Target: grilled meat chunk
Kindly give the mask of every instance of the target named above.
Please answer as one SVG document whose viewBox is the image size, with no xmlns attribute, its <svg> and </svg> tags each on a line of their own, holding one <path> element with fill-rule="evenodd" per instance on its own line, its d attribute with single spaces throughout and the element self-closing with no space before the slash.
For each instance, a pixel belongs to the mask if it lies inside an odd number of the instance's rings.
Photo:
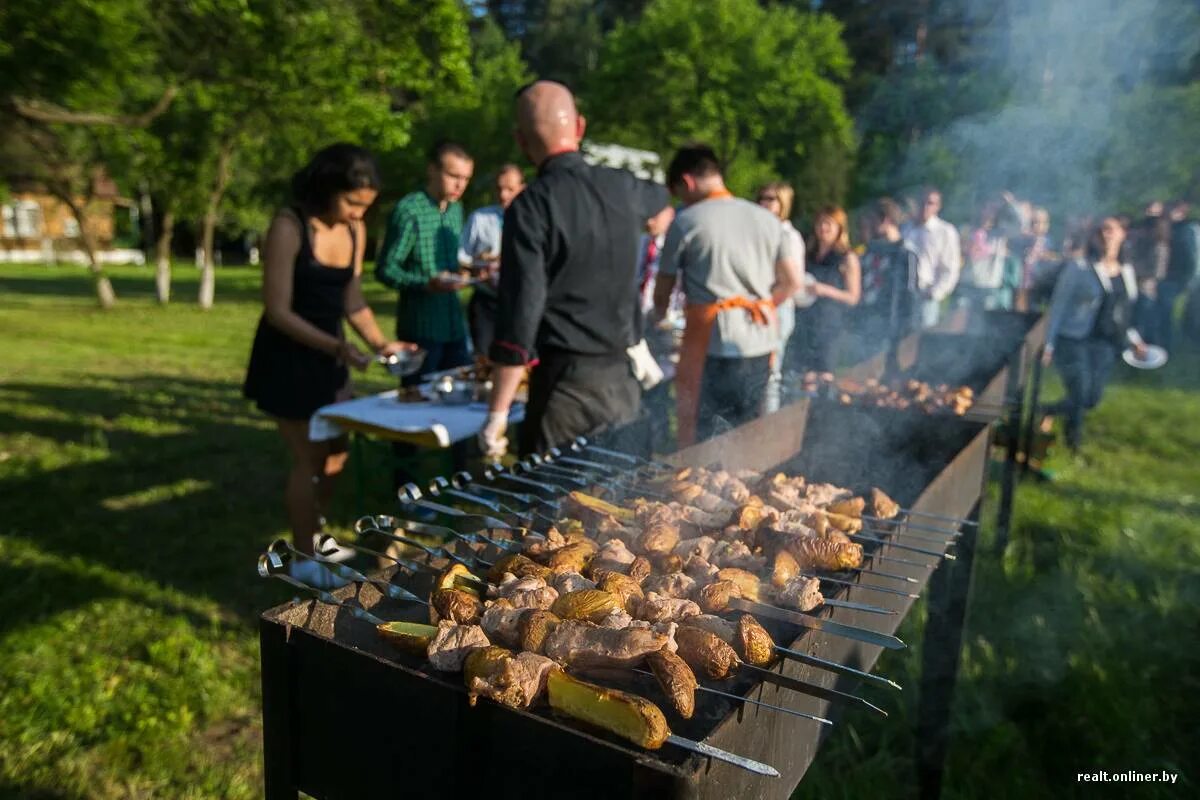
<svg viewBox="0 0 1200 800">
<path fill-rule="evenodd" d="M 852 494 L 848 489 L 827 483 L 808 484 L 805 491 L 805 499 L 818 507 L 825 507 L 834 502 L 850 498 Z"/>
<path fill-rule="evenodd" d="M 532 577 L 520 579 L 508 573 L 499 585 L 489 587 L 488 595 L 497 598 L 505 598 L 516 608 L 527 608 L 548 609 L 558 598 L 558 591 L 547 585 L 545 579 Z"/>
<path fill-rule="evenodd" d="M 836 514 L 848 517 L 861 517 L 864 511 L 866 504 L 866 500 L 861 497 L 853 497 L 836 501 L 829 504 L 826 510 L 832 514 Z"/>
<path fill-rule="evenodd" d="M 693 556 L 698 556 L 703 559 L 708 560 L 718 541 L 709 536 L 701 536 L 679 541 L 673 549 L 673 553 L 686 561 Z"/>
<path fill-rule="evenodd" d="M 741 597 L 739 585 L 732 581 L 716 581 L 701 588 L 697 597 L 698 606 L 707 614 L 714 614 L 726 610 L 730 599 Z"/>
<path fill-rule="evenodd" d="M 486 648 L 472 652 L 466 659 L 464 670 L 470 701 L 473 705 L 477 696 L 484 696 L 509 707 L 522 708 L 530 706 L 545 688 L 546 680 L 550 672 L 559 668 L 553 660 L 533 653 L 523 652 L 513 656 L 500 648 Z M 497 655 L 493 650 L 502 650 Z"/>
<path fill-rule="evenodd" d="M 547 532 L 545 538 L 539 541 L 533 541 L 527 544 L 524 549 L 526 553 L 533 557 L 537 557 L 547 555 L 567 545 L 567 540 L 556 526 L 551 526 Z"/>
<path fill-rule="evenodd" d="M 744 542 L 738 541 L 719 543 L 713 550 L 709 561 L 721 567 L 739 568 L 752 572 L 759 572 L 764 568 L 766 561 L 765 557 L 755 555 Z"/>
<path fill-rule="evenodd" d="M 629 566 L 627 573 L 631 578 L 641 583 L 652 574 L 653 568 L 649 560 L 639 555 Z"/>
<path fill-rule="evenodd" d="M 738 586 L 740 596 L 753 601 L 759 601 L 761 584 L 759 579 L 755 574 L 742 569 L 728 567 L 718 571 L 716 581 L 731 581 Z"/>
<path fill-rule="evenodd" d="M 592 589 L 596 588 L 596 583 L 575 572 L 563 572 L 554 576 L 552 581 L 554 589 L 561 595 L 585 589 Z"/>
<path fill-rule="evenodd" d="M 590 564 L 590 572 L 593 576 L 599 571 L 604 570 L 626 573 L 636 557 L 621 539 L 610 539 L 603 544 Z"/>
<path fill-rule="evenodd" d="M 520 624 L 522 617 L 530 610 L 525 608 L 515 608 L 506 598 L 488 603 L 482 615 L 480 624 L 490 641 L 499 643 L 505 646 L 514 648 L 519 647 L 520 639 Z"/>
<path fill-rule="evenodd" d="M 686 599 L 691 596 L 696 587 L 696 581 L 680 571 L 664 574 L 652 575 L 643 581 L 642 588 L 645 593 L 653 592 L 666 597 Z"/>
<path fill-rule="evenodd" d="M 879 488 L 873 488 L 870 493 L 870 505 L 871 515 L 875 516 L 882 519 L 892 519 L 900 513 L 900 506 Z"/>
<path fill-rule="evenodd" d="M 661 622 L 678 622 L 686 617 L 700 614 L 700 607 L 691 600 L 667 597 L 651 592 L 638 604 L 637 613 L 638 618 L 652 623 Z"/>
<path fill-rule="evenodd" d="M 474 625 L 478 623 L 483 610 L 482 603 L 474 596 L 460 589 L 444 588 L 434 589 L 430 596 L 430 622 L 436 624 L 443 620 L 448 620 L 456 624 Z"/>
<path fill-rule="evenodd" d="M 713 581 L 719 569 L 700 556 L 694 555 L 689 557 L 684 565 L 684 573 L 695 580 L 699 585 L 705 585 Z"/>
<path fill-rule="evenodd" d="M 789 580 L 776 594 L 776 601 L 779 606 L 792 607 L 802 611 L 809 611 L 823 604 L 823 597 L 820 592 L 818 579 L 798 576 Z"/>
<path fill-rule="evenodd" d="M 458 625 L 448 620 L 444 620 L 438 623 L 438 632 L 430 643 L 427 652 L 428 661 L 437 670 L 448 672 L 460 671 L 467 656 L 475 649 L 489 646 L 490 642 L 482 628 L 477 625 Z"/>
<path fill-rule="evenodd" d="M 671 553 L 676 545 L 681 540 L 678 523 L 656 522 L 647 526 L 636 542 L 636 547 L 641 553 L 663 555 Z"/>
<path fill-rule="evenodd" d="M 680 627 L 694 627 L 702 629 L 714 634 L 723 641 L 733 642 L 737 628 L 735 624 L 722 617 L 710 614 L 702 614 L 695 616 L 690 616 L 680 621 Z"/>
<path fill-rule="evenodd" d="M 545 655 L 564 665 L 581 668 L 599 667 L 630 668 L 637 665 L 649 654 L 660 650 L 667 646 L 671 638 L 652 629 L 631 626 L 623 629 L 611 629 L 576 620 L 565 620 L 547 634 L 545 641 Z"/>
</svg>

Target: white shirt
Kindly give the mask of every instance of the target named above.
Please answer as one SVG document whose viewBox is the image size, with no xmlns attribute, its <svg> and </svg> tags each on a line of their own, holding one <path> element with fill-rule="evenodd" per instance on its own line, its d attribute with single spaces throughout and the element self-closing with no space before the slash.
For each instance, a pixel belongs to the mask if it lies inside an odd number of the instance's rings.
<svg viewBox="0 0 1200 800">
<path fill-rule="evenodd" d="M 458 253 L 458 262 L 464 266 L 469 266 L 480 256 L 486 253 L 500 255 L 504 211 L 498 204 L 480 208 L 470 214 L 465 223 L 460 238 L 460 245 Z"/>
<path fill-rule="evenodd" d="M 941 301 L 953 292 L 958 282 L 962 264 L 962 256 L 959 234 L 954 226 L 938 217 L 933 217 L 924 223 L 911 223 L 905 226 L 903 233 L 905 243 L 918 254 L 918 288 L 936 301 Z"/>
</svg>

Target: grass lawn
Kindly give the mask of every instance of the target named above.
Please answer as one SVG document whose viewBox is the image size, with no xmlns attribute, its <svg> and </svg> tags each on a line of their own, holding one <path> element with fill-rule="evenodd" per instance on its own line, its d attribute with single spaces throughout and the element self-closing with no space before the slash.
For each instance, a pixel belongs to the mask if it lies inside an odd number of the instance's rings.
<svg viewBox="0 0 1200 800">
<path fill-rule="evenodd" d="M 261 796 L 256 614 L 290 594 L 255 577 L 253 560 L 267 542 L 285 532 L 281 503 L 286 455 L 271 426 L 240 397 L 240 383 L 258 311 L 256 270 L 221 269 L 216 307 L 208 313 L 194 308 L 195 270 L 181 266 L 172 307 L 155 306 L 150 269 L 114 269 L 119 308 L 98 312 L 85 273 L 76 267 L 0 267 L 0 638 L 0 798 L 248 798 Z M 1055 457 L 1056 482 L 1021 486 L 1011 548 L 1002 558 L 984 547 L 977 565 L 946 791 L 948 797 L 1091 797 L 1098 787 L 1075 782 L 1077 771 L 1183 771 L 1176 787 L 1116 785 L 1110 796 L 1195 796 L 1200 779 L 1194 754 L 1200 699 L 1200 361 L 1193 354 L 1149 375 L 1122 372 L 1092 423 L 1082 459 Z M 878 669 L 909 687 L 900 697 L 863 689 L 893 714 L 887 721 L 851 714 L 836 728 L 798 795 L 813 798 L 913 797 L 912 752 L 919 648 L 885 657 Z M 369 297 L 389 330 L 392 298 L 375 287 Z M 914 613 L 900 635 L 919 644 L 922 619 Z M 345 525 L 351 512 L 346 491 L 333 520 Z M 382 371 L 368 389 L 386 386 Z"/>
</svg>

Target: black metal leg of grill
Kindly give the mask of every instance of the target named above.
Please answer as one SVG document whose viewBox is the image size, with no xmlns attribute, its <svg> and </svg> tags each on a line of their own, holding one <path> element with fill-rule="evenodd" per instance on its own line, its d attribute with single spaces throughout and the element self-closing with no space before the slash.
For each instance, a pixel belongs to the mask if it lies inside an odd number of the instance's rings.
<svg viewBox="0 0 1200 800">
<path fill-rule="evenodd" d="M 1043 370 L 1042 361 L 1044 347 L 1040 347 L 1035 353 L 1032 375 L 1029 405 L 1030 412 L 1025 426 L 1023 448 L 1025 455 L 1022 471 L 1022 475 L 1028 473 L 1030 469 L 1030 463 L 1035 443 L 1036 427 L 1039 423 L 1040 395 Z"/>
<path fill-rule="evenodd" d="M 972 575 L 978 528 L 969 525 L 959 540 L 957 561 L 943 561 L 930 580 L 928 594 L 928 617 L 926 625 L 918 703 L 917 726 L 917 777 L 920 798 L 937 798 L 940 794 L 949 738 L 949 725 Z M 978 522 L 981 507 L 977 501 L 968 518 Z"/>
<path fill-rule="evenodd" d="M 1005 461 L 1001 478 L 1001 492 L 997 518 L 997 526 L 995 546 L 998 552 L 1003 552 L 1007 544 L 1013 509 L 1018 465 L 1018 452 L 1021 442 L 1021 427 L 1023 419 L 1023 386 L 1021 382 L 1021 348 L 1009 360 L 1006 390 L 1009 407 L 1006 422 L 1007 435 Z"/>
<path fill-rule="evenodd" d="M 260 642 L 263 720 L 264 772 L 264 799 L 269 800 L 296 800 L 298 793 L 294 778 L 291 707 L 295 699 L 292 695 L 293 685 L 285 626 L 260 621 Z"/>
</svg>

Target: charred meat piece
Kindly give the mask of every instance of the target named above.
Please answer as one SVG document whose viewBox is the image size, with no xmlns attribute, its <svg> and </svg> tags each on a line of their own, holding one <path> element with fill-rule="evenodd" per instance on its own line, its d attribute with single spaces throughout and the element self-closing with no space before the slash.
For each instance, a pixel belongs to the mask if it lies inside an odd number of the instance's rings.
<svg viewBox="0 0 1200 800">
<path fill-rule="evenodd" d="M 684 660 L 674 653 L 663 650 L 648 655 L 646 660 L 663 690 L 670 699 L 675 710 L 683 719 L 691 719 L 695 708 L 695 694 L 698 684 L 694 673 Z"/>
<path fill-rule="evenodd" d="M 640 663 L 648 654 L 659 651 L 668 645 L 670 637 L 648 628 L 632 627 L 621 629 L 610 629 L 577 620 L 564 620 L 547 634 L 544 645 L 545 655 L 564 665 L 581 668 L 599 667 L 630 668 Z"/>
<path fill-rule="evenodd" d="M 642 588 L 645 593 L 653 592 L 666 597 L 686 599 L 690 597 L 696 587 L 696 581 L 680 571 L 658 575 L 652 575 L 643 581 Z"/>
<path fill-rule="evenodd" d="M 575 572 L 564 572 L 558 574 L 553 577 L 553 588 L 561 595 L 585 589 L 592 589 L 596 588 L 596 583 Z"/>
<path fill-rule="evenodd" d="M 805 492 L 805 499 L 818 507 L 825 507 L 834 502 L 850 498 L 853 494 L 847 489 L 826 483 L 808 485 Z"/>
<path fill-rule="evenodd" d="M 494 597 L 507 599 L 515 608 L 525 608 L 548 609 L 558 598 L 558 592 L 547 584 L 542 578 L 532 578 L 518 579 L 510 574 L 497 586 L 489 587 L 488 594 Z"/>
<path fill-rule="evenodd" d="M 619 572 L 626 572 L 637 556 L 619 539 L 610 539 L 602 545 L 592 561 L 589 567 L 593 575 L 600 570 L 607 570 Z"/>
<path fill-rule="evenodd" d="M 530 706 L 545 688 L 547 675 L 559 667 L 549 658 L 524 651 L 514 656 L 502 648 L 489 647 L 474 651 L 468 656 L 464 665 L 464 675 L 469 693 L 469 701 L 473 704 L 477 696 L 484 696 L 509 707 L 522 708 Z"/>
<path fill-rule="evenodd" d="M 686 561 L 690 556 L 698 556 L 707 561 L 718 542 L 710 536 L 701 536 L 679 541 L 671 552 Z"/>
<path fill-rule="evenodd" d="M 695 580 L 701 585 L 711 583 L 715 578 L 718 568 L 699 556 L 694 555 L 689 557 L 684 565 L 684 573 Z"/>
<path fill-rule="evenodd" d="M 737 627 L 734 623 L 722 617 L 710 614 L 703 614 L 695 616 L 690 616 L 679 622 L 681 627 L 693 627 L 700 628 L 714 634 L 723 641 L 732 642 L 736 633 Z"/>
<path fill-rule="evenodd" d="M 743 569 L 753 572 L 759 572 L 765 567 L 766 561 L 765 557 L 755 555 L 745 543 L 740 541 L 722 542 L 715 547 L 709 560 L 713 563 L 723 568 L 727 567 Z"/>
<path fill-rule="evenodd" d="M 489 646 L 490 642 L 482 628 L 477 625 L 457 625 L 447 619 L 438 623 L 438 632 L 430 643 L 427 654 L 430 664 L 439 671 L 452 672 L 460 671 L 466 658 L 473 650 Z"/>
<path fill-rule="evenodd" d="M 700 614 L 700 607 L 691 600 L 667 597 L 651 592 L 637 606 L 637 618 L 653 623 L 662 622 L 678 622 L 686 617 Z"/>
<path fill-rule="evenodd" d="M 872 515 L 883 519 L 894 519 L 900 512 L 900 506 L 879 488 L 873 488 L 870 493 L 870 507 Z"/>
<path fill-rule="evenodd" d="M 776 594 L 776 601 L 779 606 L 796 608 L 801 611 L 809 611 L 823 604 L 823 597 L 820 592 L 818 579 L 798 576 L 789 580 Z"/>
<path fill-rule="evenodd" d="M 523 616 L 531 610 L 523 608 L 515 608 L 506 598 L 489 603 L 486 607 L 479 623 L 491 642 L 497 642 L 507 647 L 518 647 L 520 642 L 520 623 Z"/>
<path fill-rule="evenodd" d="M 639 555 L 629 566 L 627 573 L 631 578 L 640 583 L 650 576 L 653 571 L 653 568 L 649 560 Z"/>
<path fill-rule="evenodd" d="M 648 554 L 670 554 L 681 539 L 678 523 L 657 522 L 648 525 L 636 543 L 636 548 L 641 552 Z"/>
</svg>

